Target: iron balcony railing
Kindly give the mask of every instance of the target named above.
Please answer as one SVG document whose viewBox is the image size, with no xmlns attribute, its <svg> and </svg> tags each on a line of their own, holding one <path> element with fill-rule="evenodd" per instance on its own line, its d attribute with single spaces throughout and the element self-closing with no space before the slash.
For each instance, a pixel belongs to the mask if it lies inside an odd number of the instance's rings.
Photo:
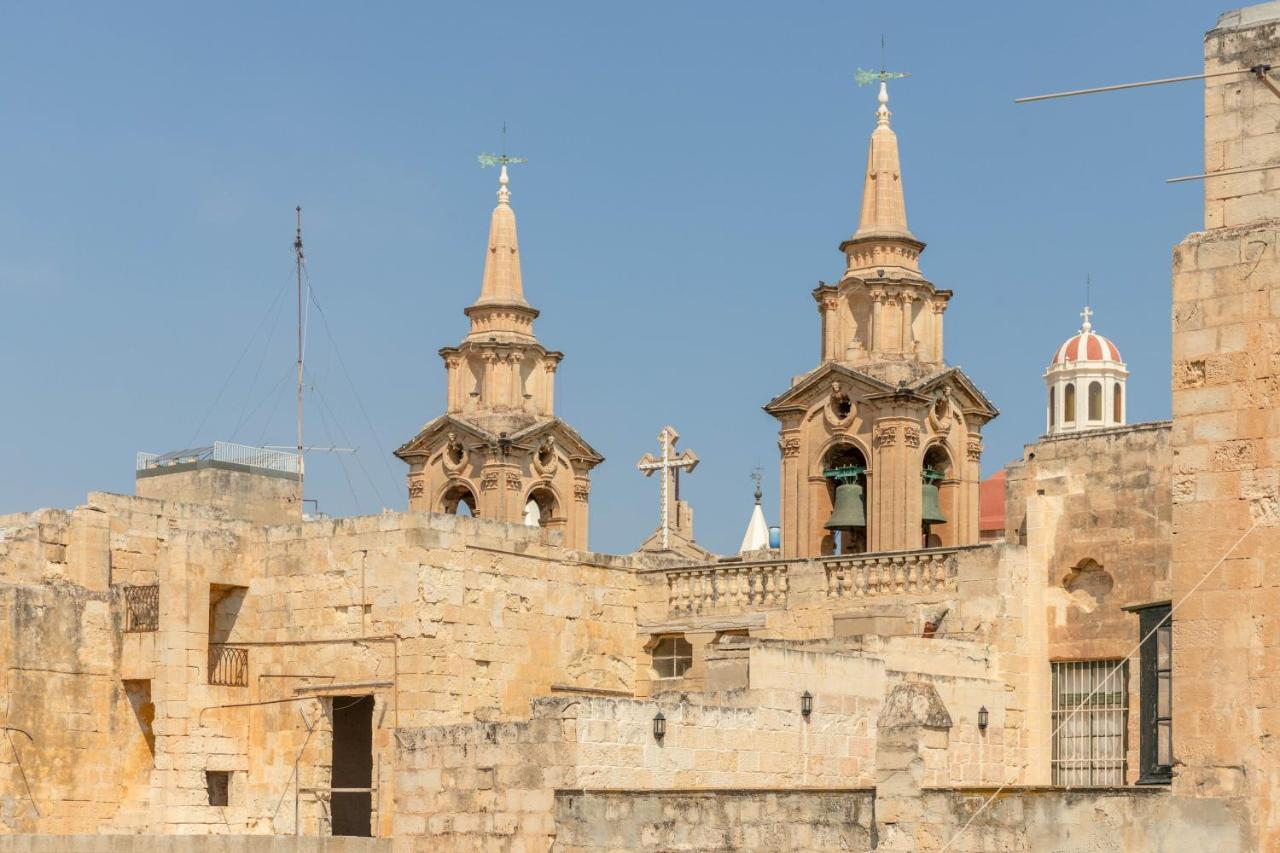
<svg viewBox="0 0 1280 853">
<path fill-rule="evenodd" d="M 138 632 L 153 632 L 158 630 L 159 585 L 147 586 L 124 586 L 123 590 L 125 609 L 124 631 L 129 633 Z"/>
<path fill-rule="evenodd" d="M 214 442 L 211 446 L 192 448 L 161 454 L 141 452 L 137 453 L 136 470 L 140 471 L 202 461 L 216 461 L 293 474 L 299 472 L 299 459 L 297 454 L 276 449 L 243 445 L 225 442 Z"/>
<path fill-rule="evenodd" d="M 211 644 L 209 650 L 208 684 L 213 685 L 244 687 L 248 686 L 248 648 Z"/>
</svg>

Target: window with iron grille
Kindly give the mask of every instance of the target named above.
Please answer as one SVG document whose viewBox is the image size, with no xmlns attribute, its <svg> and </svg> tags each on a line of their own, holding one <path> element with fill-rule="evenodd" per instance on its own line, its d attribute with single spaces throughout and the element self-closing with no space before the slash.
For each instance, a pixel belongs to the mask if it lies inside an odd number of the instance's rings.
<svg viewBox="0 0 1280 853">
<path fill-rule="evenodd" d="M 152 632 L 158 630 L 158 610 L 159 588 L 157 584 L 147 586 L 123 586 L 124 602 L 125 632 Z"/>
<path fill-rule="evenodd" d="M 1117 660 L 1053 662 L 1052 667 L 1052 780 L 1054 785 L 1070 787 L 1091 786 L 1119 786 L 1125 784 L 1128 710 L 1127 664 Z"/>
</svg>

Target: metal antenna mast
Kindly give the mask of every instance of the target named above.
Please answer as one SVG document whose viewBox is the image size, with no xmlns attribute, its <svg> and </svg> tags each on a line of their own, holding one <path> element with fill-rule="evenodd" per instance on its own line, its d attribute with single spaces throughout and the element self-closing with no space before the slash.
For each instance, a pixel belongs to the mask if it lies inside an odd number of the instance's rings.
<svg viewBox="0 0 1280 853">
<path fill-rule="evenodd" d="M 300 205 L 295 208 L 296 218 L 296 232 L 294 244 L 296 275 L 297 321 L 297 412 L 296 416 L 297 436 L 297 457 L 298 497 L 300 508 L 303 492 L 304 413 L 303 396 L 304 385 L 303 370 L 303 321 L 302 270 L 304 259 L 301 231 L 301 209 Z"/>
</svg>

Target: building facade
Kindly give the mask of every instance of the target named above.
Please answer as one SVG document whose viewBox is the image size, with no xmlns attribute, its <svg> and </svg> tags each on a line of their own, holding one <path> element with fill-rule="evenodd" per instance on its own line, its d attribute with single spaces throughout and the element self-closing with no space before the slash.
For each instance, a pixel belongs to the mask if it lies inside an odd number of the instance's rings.
<svg viewBox="0 0 1280 853">
<path fill-rule="evenodd" d="M 940 315 L 903 309 L 950 298 L 917 276 L 921 243 L 908 232 L 883 93 L 859 231 L 846 244 L 849 275 L 823 294 L 823 363 L 768 406 L 781 423 L 783 547 L 695 559 L 667 548 L 614 557 L 585 550 L 585 516 L 543 515 L 534 490 L 573 488 L 600 459 L 552 415 L 546 366 L 559 360 L 537 344 L 519 285 L 514 223 L 502 179 L 482 297 L 471 309 L 472 336 L 443 355 L 451 374 L 448 411 L 397 452 L 411 465 L 409 511 L 346 519 L 299 519 L 287 461 L 216 449 L 197 458 L 140 457 L 137 496 L 91 493 L 81 507 L 0 517 L 0 851 L 116 850 L 573 851 L 700 849 L 950 851 L 1264 851 L 1280 844 L 1274 786 L 1277 507 L 1275 371 L 1280 368 L 1280 264 L 1274 259 L 1276 183 L 1256 172 L 1206 184 L 1206 229 L 1181 242 L 1174 255 L 1174 420 L 1048 432 L 1005 469 L 1004 534 L 978 542 L 976 490 L 981 427 L 996 411 L 941 355 Z M 1207 167 L 1212 171 L 1267 164 L 1280 102 L 1265 62 L 1280 46 L 1280 2 L 1228 13 L 1206 39 L 1206 70 L 1236 72 L 1207 82 Z M 929 541 L 924 515 L 942 513 L 953 539 Z M 968 467 L 937 470 L 931 448 Z"/>
</svg>

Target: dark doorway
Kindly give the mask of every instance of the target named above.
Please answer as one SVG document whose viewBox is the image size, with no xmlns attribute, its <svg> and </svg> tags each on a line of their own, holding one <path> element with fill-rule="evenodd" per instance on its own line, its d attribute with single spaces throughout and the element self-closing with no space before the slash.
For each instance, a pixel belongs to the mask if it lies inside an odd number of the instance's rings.
<svg viewBox="0 0 1280 853">
<path fill-rule="evenodd" d="M 333 791 L 331 796 L 332 832 L 333 836 L 371 836 L 372 775 L 372 718 L 374 706 L 374 696 L 336 696 L 332 698 L 333 720 L 332 755 L 332 777 L 331 786 L 335 789 L 364 788 L 364 791 Z"/>
</svg>

